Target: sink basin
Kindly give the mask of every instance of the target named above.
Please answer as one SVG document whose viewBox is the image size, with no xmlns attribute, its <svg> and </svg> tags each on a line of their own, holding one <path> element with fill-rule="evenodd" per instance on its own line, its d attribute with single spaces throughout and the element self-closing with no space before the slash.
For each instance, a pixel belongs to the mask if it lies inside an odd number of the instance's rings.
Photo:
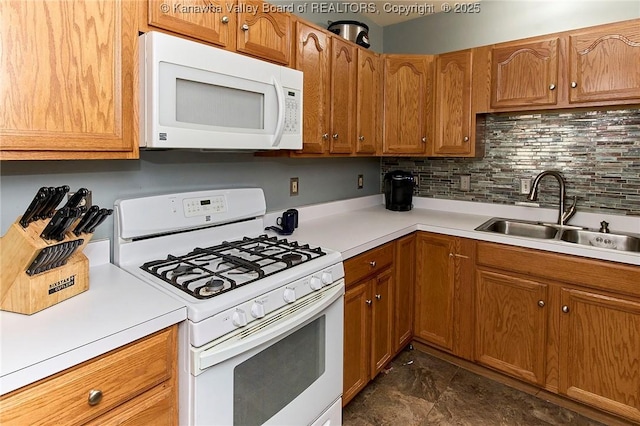
<svg viewBox="0 0 640 426">
<path fill-rule="evenodd" d="M 475 230 L 497 233 L 505 235 L 544 239 L 553 239 L 557 236 L 558 230 L 557 228 L 537 222 L 525 221 L 509 219 L 493 218 L 478 227 Z"/>
<path fill-rule="evenodd" d="M 640 238 L 634 236 L 611 233 L 604 233 L 586 230 L 578 230 L 573 229 L 563 231 L 560 239 L 564 241 L 584 245 L 633 252 L 640 252 Z"/>
</svg>

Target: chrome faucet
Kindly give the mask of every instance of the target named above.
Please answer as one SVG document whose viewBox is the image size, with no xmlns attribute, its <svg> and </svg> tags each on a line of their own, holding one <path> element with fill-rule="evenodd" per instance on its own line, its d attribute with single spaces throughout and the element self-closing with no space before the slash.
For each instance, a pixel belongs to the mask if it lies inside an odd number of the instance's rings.
<svg viewBox="0 0 640 426">
<path fill-rule="evenodd" d="M 559 186 L 559 214 L 557 223 L 563 227 L 575 213 L 577 198 L 575 195 L 573 198 L 573 202 L 569 209 L 565 211 L 565 204 L 566 190 L 565 192 L 566 181 L 560 172 L 554 171 L 544 171 L 536 176 L 532 184 L 530 192 L 527 198 L 531 201 L 536 201 L 538 197 L 538 189 L 540 181 L 546 176 L 549 175 L 554 177 L 558 180 Z"/>
</svg>

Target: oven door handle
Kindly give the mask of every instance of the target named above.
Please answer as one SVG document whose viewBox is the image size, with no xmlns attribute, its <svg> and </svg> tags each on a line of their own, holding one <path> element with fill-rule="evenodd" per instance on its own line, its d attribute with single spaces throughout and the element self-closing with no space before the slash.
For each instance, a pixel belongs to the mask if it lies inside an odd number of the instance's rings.
<svg viewBox="0 0 640 426">
<path fill-rule="evenodd" d="M 192 357 L 194 364 L 192 370 L 195 375 L 201 374 L 204 370 L 278 338 L 285 333 L 295 330 L 312 318 L 320 314 L 337 300 L 342 298 L 344 294 L 344 284 L 341 279 L 340 284 L 326 291 L 320 301 L 307 308 L 298 309 L 296 305 L 289 308 L 293 311 L 291 315 L 284 318 L 278 318 L 282 312 L 274 316 L 273 324 L 264 328 L 264 322 L 260 322 L 253 327 L 255 331 L 249 329 L 245 331 L 250 334 L 246 337 L 239 337 L 243 334 L 238 334 L 227 341 L 202 350 L 200 354 Z"/>
</svg>

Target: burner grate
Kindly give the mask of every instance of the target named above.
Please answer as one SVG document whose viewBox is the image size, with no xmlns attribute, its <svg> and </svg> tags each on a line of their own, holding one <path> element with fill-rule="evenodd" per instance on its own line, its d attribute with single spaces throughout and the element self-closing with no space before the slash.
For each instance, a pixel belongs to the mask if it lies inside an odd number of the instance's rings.
<svg viewBox="0 0 640 426">
<path fill-rule="evenodd" d="M 282 239 L 261 235 L 253 238 L 245 237 L 240 240 L 222 243 L 211 247 L 203 248 L 196 247 L 190 252 L 182 256 L 168 255 L 166 259 L 150 261 L 143 264 L 140 268 L 198 299 L 208 299 L 242 286 L 325 255 L 321 248 Z"/>
</svg>

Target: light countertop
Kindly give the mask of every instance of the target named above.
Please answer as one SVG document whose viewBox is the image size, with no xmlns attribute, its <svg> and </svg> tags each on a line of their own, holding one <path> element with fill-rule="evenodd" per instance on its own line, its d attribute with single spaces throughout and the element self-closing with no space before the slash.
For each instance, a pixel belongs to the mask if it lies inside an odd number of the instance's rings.
<svg viewBox="0 0 640 426">
<path fill-rule="evenodd" d="M 90 260 L 90 285 L 88 290 L 34 314 L 29 315 L 0 311 L 0 394 L 4 394 L 122 346 L 186 319 L 186 309 L 183 305 L 108 262 L 109 258 L 109 241 L 90 244 L 85 251 Z M 91 256 L 88 251 L 95 252 Z"/>
<path fill-rule="evenodd" d="M 406 212 L 397 212 L 384 209 L 383 196 L 371 196 L 356 199 L 299 208 L 299 226 L 289 238 L 339 251 L 347 259 L 370 249 L 418 230 L 499 243 L 622 263 L 640 265 L 640 254 L 580 245 L 556 240 L 545 240 L 501 235 L 474 230 L 492 217 L 498 217 L 555 222 L 557 210 L 526 207 L 420 198 L 414 198 L 414 209 Z M 612 230 L 640 233 L 640 217 L 577 213 L 570 224 L 593 228 L 602 220 L 609 220 Z M 272 213 L 265 218 L 266 225 L 275 224 L 277 213 Z"/>
</svg>

